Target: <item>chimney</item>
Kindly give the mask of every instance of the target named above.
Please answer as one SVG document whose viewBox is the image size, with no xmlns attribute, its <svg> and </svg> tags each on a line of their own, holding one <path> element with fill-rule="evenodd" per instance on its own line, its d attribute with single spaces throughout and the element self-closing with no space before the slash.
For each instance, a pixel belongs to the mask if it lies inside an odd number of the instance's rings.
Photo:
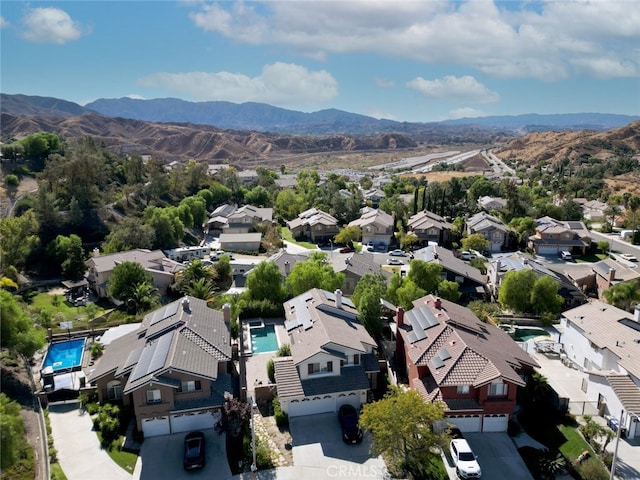
<svg viewBox="0 0 640 480">
<path fill-rule="evenodd" d="M 291 266 L 289 261 L 286 261 L 284 264 L 285 275 L 287 276 L 290 274 L 291 270 Z"/>
<path fill-rule="evenodd" d="M 93 257 L 97 257 L 100 256 L 100 251 L 97 247 L 92 250 L 92 255 Z"/>
<path fill-rule="evenodd" d="M 441 299 L 438 297 L 436 297 L 434 301 L 434 305 L 436 309 L 440 310 L 441 308 Z"/>
<path fill-rule="evenodd" d="M 609 271 L 608 281 L 610 285 L 615 279 L 616 268 L 615 270 L 615 268 L 610 268 Z"/>
<path fill-rule="evenodd" d="M 188 297 L 185 296 L 182 300 L 181 304 L 182 304 L 183 309 L 186 313 L 190 313 L 190 303 Z"/>
<path fill-rule="evenodd" d="M 231 307 L 229 303 L 225 303 L 222 308 L 223 312 L 223 318 L 225 323 L 230 324 L 231 316 Z"/>
<path fill-rule="evenodd" d="M 404 325 L 404 310 L 401 306 L 397 308 L 396 320 L 397 328 L 399 328 Z"/>
<path fill-rule="evenodd" d="M 342 307 L 342 292 L 340 289 L 336 289 L 334 293 L 335 293 L 335 299 L 336 307 L 341 309 Z"/>
<path fill-rule="evenodd" d="M 640 323 L 640 304 L 639 304 L 634 307 L 634 320 L 639 323 Z"/>
</svg>

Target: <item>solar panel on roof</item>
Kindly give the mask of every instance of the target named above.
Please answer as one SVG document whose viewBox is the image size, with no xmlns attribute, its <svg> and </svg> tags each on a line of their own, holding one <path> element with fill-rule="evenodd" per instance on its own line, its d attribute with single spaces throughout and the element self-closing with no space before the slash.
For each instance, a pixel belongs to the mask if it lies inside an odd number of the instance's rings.
<svg viewBox="0 0 640 480">
<path fill-rule="evenodd" d="M 134 381 L 143 377 L 161 368 L 165 363 L 173 338 L 174 332 L 161 337 L 156 341 L 146 346 L 143 350 L 139 360 L 131 376 L 130 381 Z"/>
<path fill-rule="evenodd" d="M 431 360 L 431 362 L 436 369 L 438 369 L 444 366 L 444 362 L 438 357 L 440 356 L 434 356 Z"/>
<path fill-rule="evenodd" d="M 290 305 L 295 315 L 295 318 L 288 322 L 288 327 L 286 323 L 285 325 L 288 331 L 289 331 L 298 327 L 301 326 L 306 330 L 313 326 L 311 319 L 310 314 L 307 308 L 306 303 L 311 297 L 297 297 L 290 302 Z"/>
<path fill-rule="evenodd" d="M 179 306 L 179 302 L 174 302 L 156 311 L 152 317 L 150 324 L 150 327 L 156 323 L 176 314 L 178 310 Z"/>
<path fill-rule="evenodd" d="M 438 357 L 443 361 L 448 359 L 451 358 L 451 355 L 446 348 L 443 348 L 438 351 Z"/>
</svg>

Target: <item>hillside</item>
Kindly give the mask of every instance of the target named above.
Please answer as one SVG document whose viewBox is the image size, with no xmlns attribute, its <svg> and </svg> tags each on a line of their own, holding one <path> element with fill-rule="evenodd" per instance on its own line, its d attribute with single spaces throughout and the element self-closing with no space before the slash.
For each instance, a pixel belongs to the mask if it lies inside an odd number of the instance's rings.
<svg viewBox="0 0 640 480">
<path fill-rule="evenodd" d="M 531 133 L 513 140 L 493 152 L 499 157 L 504 160 L 514 159 L 532 165 L 540 163 L 553 165 L 567 159 L 573 164 L 592 157 L 603 159 L 621 154 L 630 156 L 640 153 L 640 121 L 635 121 L 625 126 L 606 132 L 586 131 L 542 132 Z"/>
</svg>

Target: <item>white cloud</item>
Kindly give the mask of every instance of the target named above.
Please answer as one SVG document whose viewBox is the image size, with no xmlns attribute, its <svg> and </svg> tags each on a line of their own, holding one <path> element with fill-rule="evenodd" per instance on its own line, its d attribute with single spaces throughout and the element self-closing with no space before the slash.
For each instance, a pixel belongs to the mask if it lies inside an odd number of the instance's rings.
<svg viewBox="0 0 640 480">
<path fill-rule="evenodd" d="M 474 118 L 481 117 L 487 115 L 483 111 L 468 107 L 464 107 L 462 108 L 454 109 L 449 112 L 448 118 L 451 119 L 470 118 Z"/>
<path fill-rule="evenodd" d="M 145 97 L 142 96 L 138 94 L 129 94 L 124 96 L 127 98 L 128 98 L 136 100 L 145 100 Z"/>
<path fill-rule="evenodd" d="M 499 100 L 499 94 L 490 90 L 471 76 L 456 77 L 454 76 L 445 76 L 445 77 L 433 80 L 429 80 L 419 77 L 407 82 L 407 86 L 417 91 L 426 97 L 464 102 L 483 103 L 492 103 Z"/>
<path fill-rule="evenodd" d="M 0 28 L 5 28 L 10 26 L 10 23 L 2 16 L 0 16 Z"/>
<path fill-rule="evenodd" d="M 140 79 L 137 84 L 147 87 L 160 87 L 187 96 L 196 101 L 205 101 L 222 100 L 241 103 L 252 101 L 282 106 L 304 108 L 334 99 L 338 93 L 337 83 L 333 76 L 324 70 L 310 71 L 299 65 L 278 62 L 263 67 L 261 74 L 253 78 L 238 73 L 224 72 L 197 72 L 175 73 L 159 72 Z"/>
<path fill-rule="evenodd" d="M 601 58 L 582 58 L 571 61 L 577 71 L 581 71 L 587 74 L 598 78 L 631 77 L 638 76 L 638 66 L 629 61 L 621 61 L 617 59 Z"/>
<path fill-rule="evenodd" d="M 387 56 L 408 58 L 428 64 L 465 65 L 495 76 L 556 80 L 586 73 L 574 60 L 587 56 L 597 62 L 605 59 L 621 65 L 627 60 L 634 68 L 616 69 L 611 75 L 637 75 L 640 63 L 640 51 L 636 48 L 640 41 L 640 2 L 587 0 L 508 3 L 480 0 L 460 1 L 433 0 L 426 2 L 355 1 L 346 2 L 326 1 L 287 1 L 258 3 L 228 2 L 201 5 L 189 15 L 193 22 L 204 30 L 219 33 L 237 41 L 255 45 L 281 45 L 289 47 L 290 52 L 322 59 L 322 54 L 373 53 Z"/>
<path fill-rule="evenodd" d="M 37 43 L 48 43 L 63 44 L 78 39 L 85 34 L 88 30 L 84 31 L 81 25 L 73 20 L 65 11 L 57 8 L 49 7 L 44 8 L 29 8 L 22 20 L 24 25 L 24 29 L 20 36 L 29 41 Z"/>
</svg>

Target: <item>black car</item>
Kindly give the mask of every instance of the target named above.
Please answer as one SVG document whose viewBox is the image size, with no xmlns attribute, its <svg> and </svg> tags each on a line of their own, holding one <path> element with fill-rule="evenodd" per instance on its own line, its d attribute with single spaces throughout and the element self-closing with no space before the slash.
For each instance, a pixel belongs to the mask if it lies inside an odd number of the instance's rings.
<svg viewBox="0 0 640 480">
<path fill-rule="evenodd" d="M 342 431 L 342 437 L 344 442 L 354 444 L 361 443 L 363 436 L 362 430 L 359 426 L 358 415 L 358 411 L 352 406 L 347 404 L 340 407 L 338 416 Z"/>
<path fill-rule="evenodd" d="M 185 470 L 191 470 L 203 468 L 205 465 L 205 437 L 203 433 L 198 431 L 188 433 L 185 437 L 184 446 L 184 454 L 183 465 Z"/>
</svg>

